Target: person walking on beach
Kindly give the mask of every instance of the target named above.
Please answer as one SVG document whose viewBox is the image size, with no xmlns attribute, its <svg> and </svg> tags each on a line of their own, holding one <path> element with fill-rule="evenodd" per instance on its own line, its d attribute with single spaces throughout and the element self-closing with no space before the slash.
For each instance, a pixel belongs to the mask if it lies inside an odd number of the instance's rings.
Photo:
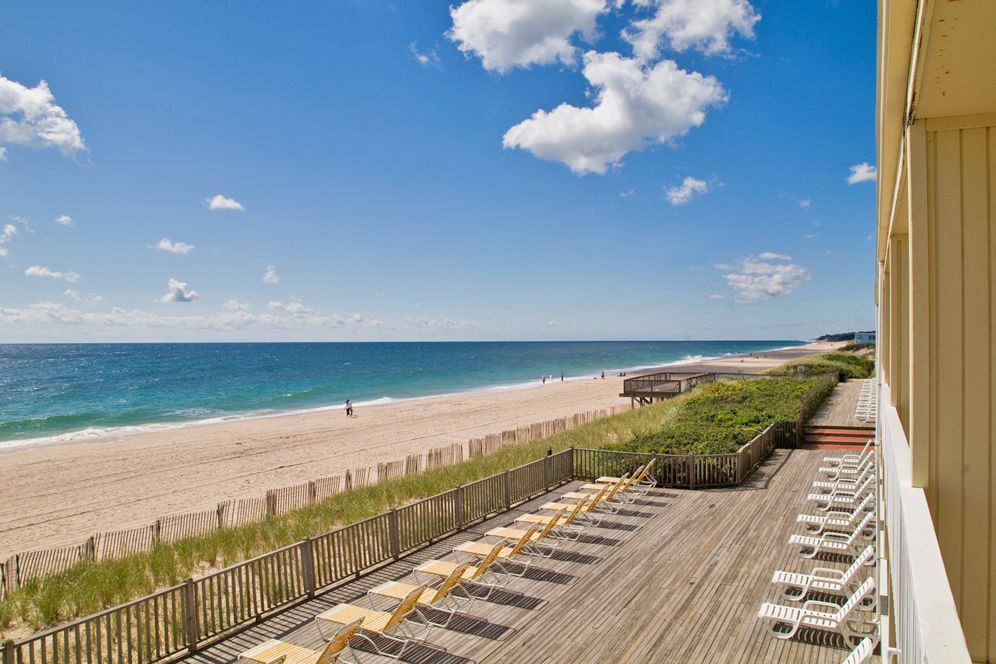
<svg viewBox="0 0 996 664">
<path fill-rule="evenodd" d="M 601 373 L 601 379 L 604 380 L 605 376 L 604 369 Z"/>
<path fill-rule="evenodd" d="M 562 371 L 561 378 L 561 382 L 564 382 L 564 374 Z"/>
<path fill-rule="evenodd" d="M 347 399 L 345 403 L 345 409 L 347 417 L 352 417 L 354 416 L 352 403 L 350 399 Z"/>
</svg>

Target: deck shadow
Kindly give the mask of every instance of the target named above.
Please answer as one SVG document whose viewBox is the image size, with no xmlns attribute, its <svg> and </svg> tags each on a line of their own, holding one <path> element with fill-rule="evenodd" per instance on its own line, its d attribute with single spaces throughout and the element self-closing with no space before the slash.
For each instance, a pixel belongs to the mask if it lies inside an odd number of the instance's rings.
<svg viewBox="0 0 996 664">
<path fill-rule="evenodd" d="M 529 610 L 535 610 L 546 604 L 549 600 L 541 598 L 534 597 L 521 593 L 500 589 L 494 589 L 488 597 L 488 589 L 470 584 L 467 591 L 480 601 Z"/>
<path fill-rule="evenodd" d="M 563 551 L 557 550 L 548 558 L 552 560 L 571 562 L 575 562 L 583 564 L 594 564 L 599 562 L 603 559 L 601 557 L 570 551 Z"/>
<path fill-rule="evenodd" d="M 436 625 L 436 629 L 446 630 L 497 641 L 504 640 L 513 634 L 516 630 L 510 627 L 492 622 L 468 613 L 456 613 L 445 627 Z M 419 611 L 429 619 L 441 622 L 445 621 L 448 615 L 446 612 L 428 607 L 420 607 Z"/>
<path fill-rule="evenodd" d="M 649 512 L 620 508 L 617 512 L 613 513 L 612 516 L 633 517 L 649 519 L 656 516 L 653 512 Z"/>
<path fill-rule="evenodd" d="M 371 638 L 382 651 L 392 653 L 390 656 L 394 659 L 411 664 L 475 664 L 475 660 L 455 655 L 444 650 L 427 644 L 413 642 L 402 647 L 387 639 L 376 635 Z M 350 648 L 356 652 L 377 655 L 376 649 L 365 641 L 354 638 L 350 643 Z"/>
<path fill-rule="evenodd" d="M 617 530 L 630 532 L 638 530 L 640 526 L 612 521 L 603 521 L 598 525 L 593 527 L 600 529 Z"/>
</svg>

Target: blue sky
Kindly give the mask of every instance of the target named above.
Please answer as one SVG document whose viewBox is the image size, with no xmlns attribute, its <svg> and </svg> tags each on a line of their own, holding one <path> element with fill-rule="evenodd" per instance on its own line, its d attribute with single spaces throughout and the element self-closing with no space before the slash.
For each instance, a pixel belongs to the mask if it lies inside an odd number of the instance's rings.
<svg viewBox="0 0 996 664">
<path fill-rule="evenodd" d="M 798 338 L 873 326 L 873 262 L 875 6 L 866 2 L 707 0 L 498 0 L 386 2 L 360 0 L 322 3 L 14 3 L 0 21 L 0 341 Z"/>
</svg>

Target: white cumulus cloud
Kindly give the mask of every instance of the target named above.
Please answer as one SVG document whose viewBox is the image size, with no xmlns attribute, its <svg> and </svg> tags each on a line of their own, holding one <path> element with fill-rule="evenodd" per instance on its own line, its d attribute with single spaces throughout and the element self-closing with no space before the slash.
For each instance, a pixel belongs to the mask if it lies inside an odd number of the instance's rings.
<svg viewBox="0 0 996 664">
<path fill-rule="evenodd" d="M 55 271 L 45 266 L 34 265 L 27 268 L 24 273 L 26 276 L 50 278 L 54 279 L 63 280 L 70 282 L 75 282 L 80 279 L 80 275 L 72 271 L 68 272 Z"/>
<path fill-rule="evenodd" d="M 726 102 L 727 94 L 716 78 L 679 69 L 674 61 L 664 60 L 651 67 L 643 67 L 636 60 L 625 58 L 616 53 L 588 52 L 585 56 L 584 76 L 595 90 L 593 107 L 580 108 L 565 103 L 550 111 L 538 110 L 529 118 L 509 129 L 503 139 L 503 147 L 525 149 L 542 159 L 564 163 L 578 174 L 591 172 L 603 174 L 609 165 L 618 163 L 625 154 L 650 144 L 663 143 L 703 124 L 707 107 Z"/>
<path fill-rule="evenodd" d="M 275 284 L 279 282 L 281 278 L 277 272 L 276 267 L 272 265 L 268 265 L 266 269 L 262 278 L 263 283 L 268 284 Z"/>
<path fill-rule="evenodd" d="M 70 156 L 87 149 L 78 126 L 59 105 L 55 104 L 55 100 L 46 82 L 41 80 L 36 87 L 30 88 L 0 75 L 0 143 L 24 147 L 41 148 L 53 147 Z M 5 156 L 6 148 L 0 148 L 4 151 L 0 157 Z"/>
<path fill-rule="evenodd" d="M 796 291 L 803 282 L 809 278 L 808 271 L 802 266 L 788 262 L 792 257 L 772 252 L 764 252 L 756 256 L 749 256 L 741 259 L 732 264 L 719 264 L 715 267 L 725 273 L 723 277 L 733 292 L 735 301 L 741 304 L 753 304 L 763 302 L 778 296 L 787 295 Z"/>
<path fill-rule="evenodd" d="M 247 311 L 250 307 L 250 303 L 242 302 L 235 298 L 231 298 L 222 304 L 223 308 L 230 311 Z"/>
<path fill-rule="evenodd" d="M 707 193 L 709 189 L 707 182 L 689 176 L 684 178 L 681 184 L 667 189 L 666 196 L 670 204 L 674 206 L 684 205 L 688 203 L 694 198 L 699 195 Z"/>
<path fill-rule="evenodd" d="M 6 245 L 17 235 L 17 228 L 12 224 L 4 224 L 0 230 L 0 257 L 8 256 L 8 250 Z"/>
<path fill-rule="evenodd" d="M 199 298 L 199 294 L 195 290 L 189 289 L 187 283 L 171 278 L 168 283 L 168 288 L 166 293 L 161 297 L 161 301 L 165 303 L 183 303 L 195 301 Z"/>
<path fill-rule="evenodd" d="M 220 194 L 219 194 L 204 200 L 211 211 L 244 211 L 245 207 L 235 199 L 226 197 Z"/>
<path fill-rule="evenodd" d="M 150 248 L 165 252 L 179 254 L 183 255 L 188 253 L 195 249 L 194 245 L 179 241 L 175 242 L 167 238 L 163 238 L 156 245 L 149 245 Z"/>
<path fill-rule="evenodd" d="M 59 225 L 68 227 L 72 225 L 73 221 L 71 217 L 67 215 L 63 214 L 58 216 L 53 220 Z"/>
<path fill-rule="evenodd" d="M 527 67 L 534 64 L 544 65 L 558 62 L 570 66 L 575 62 L 577 49 L 571 42 L 574 35 L 579 33 L 588 40 L 594 39 L 597 16 L 608 8 L 607 0 L 469 0 L 450 9 L 452 27 L 446 34 L 464 54 L 478 56 L 486 69 L 503 73 L 515 67 Z"/>
<path fill-rule="evenodd" d="M 799 201 L 799 205 L 800 207 L 805 209 L 811 207 L 812 201 L 813 200 L 806 198 L 808 199 L 803 199 Z"/>
<path fill-rule="evenodd" d="M 633 22 L 631 26 L 623 31 L 623 37 L 631 44 L 636 58 L 642 61 L 652 61 L 659 58 L 662 46 L 668 46 L 675 51 L 681 52 L 691 48 L 708 55 L 731 54 L 730 39 L 736 34 L 748 39 L 754 38 L 754 27 L 761 17 L 748 0 L 640 0 L 634 4 L 654 7 L 653 16 Z"/>
<path fill-rule="evenodd" d="M 863 182 L 870 181 L 874 182 L 877 177 L 877 167 L 865 162 L 850 167 L 850 174 L 847 178 L 847 182 L 852 185 Z"/>
</svg>

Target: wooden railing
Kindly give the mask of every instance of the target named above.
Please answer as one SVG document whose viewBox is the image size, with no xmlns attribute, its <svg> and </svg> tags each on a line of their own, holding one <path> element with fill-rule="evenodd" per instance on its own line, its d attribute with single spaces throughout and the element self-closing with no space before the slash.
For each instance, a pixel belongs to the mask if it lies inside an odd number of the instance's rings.
<svg viewBox="0 0 996 664">
<path fill-rule="evenodd" d="M 883 382 L 880 386 L 879 427 L 879 450 L 883 482 L 884 532 L 888 553 L 888 567 L 892 608 L 888 629 L 882 632 L 894 634 L 898 662 L 920 664 L 924 662 L 967 663 L 971 661 L 923 489 L 911 485 L 910 449 L 896 409 L 891 405 L 889 387 Z"/>
<path fill-rule="evenodd" d="M 625 379 L 623 385 L 623 396 L 663 396 L 679 394 L 702 382 L 709 382 L 715 379 L 716 374 L 705 372 L 659 372 Z"/>
<path fill-rule="evenodd" d="M 572 480 L 573 450 L 567 450 L 297 543 L 99 613 L 3 645 L 1 664 L 150 664 L 195 651 L 256 620 L 314 595 L 316 591 L 340 584 L 400 557 L 404 552 L 415 549 Z"/>
<path fill-rule="evenodd" d="M 601 476 L 619 476 L 625 473 L 631 473 L 651 459 L 656 459 L 653 474 L 658 482 L 658 486 L 671 487 L 702 488 L 737 485 L 742 482 L 778 447 L 793 447 L 795 438 L 795 424 L 791 422 L 779 422 L 771 425 L 753 439 L 739 448 L 736 453 L 699 455 L 673 455 L 576 448 L 574 455 L 574 476 L 578 478 L 595 479 Z"/>
</svg>

